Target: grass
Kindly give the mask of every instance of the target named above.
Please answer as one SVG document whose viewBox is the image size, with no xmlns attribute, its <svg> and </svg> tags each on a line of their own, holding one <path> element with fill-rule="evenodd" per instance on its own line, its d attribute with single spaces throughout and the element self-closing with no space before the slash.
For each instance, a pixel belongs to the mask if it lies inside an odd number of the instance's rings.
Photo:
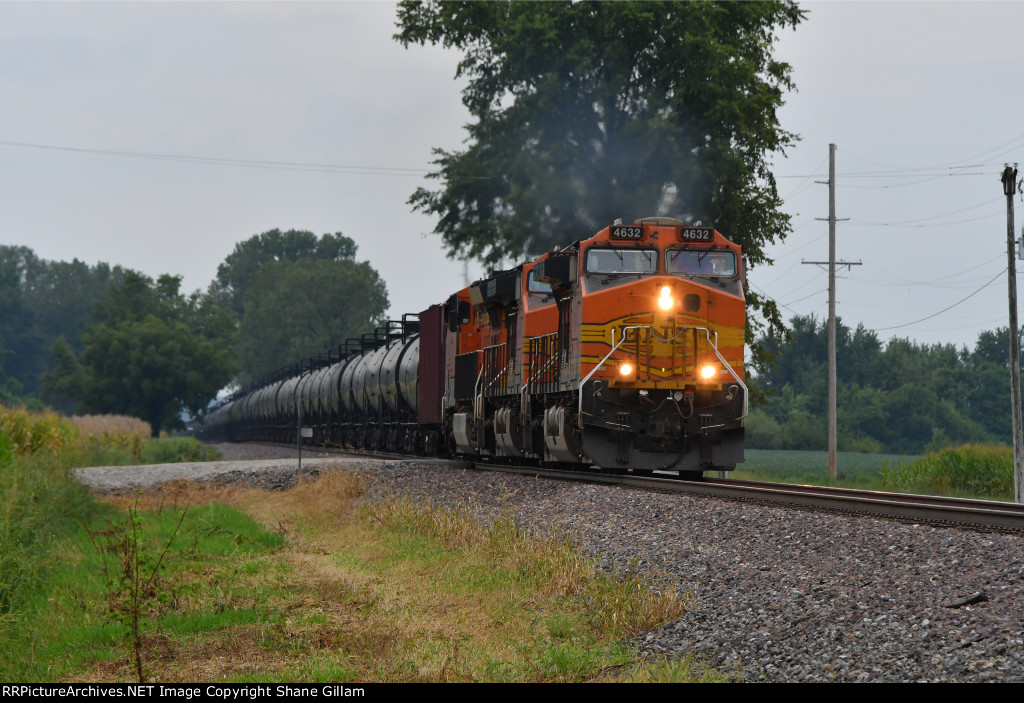
<svg viewBox="0 0 1024 703">
<path fill-rule="evenodd" d="M 91 522 L 92 537 L 82 527 L 65 536 L 58 551 L 61 557 L 44 589 L 40 588 L 0 629 L 0 673 L 5 681 L 134 681 L 138 678 L 133 657 L 133 609 L 139 620 L 141 663 L 148 679 L 158 672 L 176 638 L 187 646 L 199 636 L 222 637 L 225 629 L 245 628 L 271 620 L 270 609 L 261 606 L 262 568 L 249 569 L 243 576 L 239 565 L 273 566 L 266 558 L 283 540 L 267 533 L 237 510 L 218 505 L 189 510 L 165 554 L 161 552 L 181 518 L 181 511 L 149 510 L 142 517 L 140 554 L 143 583 L 138 604 L 133 603 L 124 581 L 122 537 L 125 533 L 125 513 L 109 506 Z"/>
<path fill-rule="evenodd" d="M 70 461 L 85 450 L 70 441 L 59 448 L 41 447 L 17 456 L 11 448 L 0 472 L 0 557 L 4 603 L 0 618 L 0 679 L 7 681 L 216 681 L 221 682 L 326 681 L 717 681 L 730 679 L 689 659 L 643 659 L 629 638 L 685 612 L 689 598 L 654 578 L 601 572 L 563 535 L 535 532 L 506 515 L 481 523 L 471 512 L 396 500 L 366 501 L 364 479 L 341 471 L 326 472 L 319 482 L 276 493 L 172 482 L 136 495 L 99 503 L 70 476 Z"/>
</svg>

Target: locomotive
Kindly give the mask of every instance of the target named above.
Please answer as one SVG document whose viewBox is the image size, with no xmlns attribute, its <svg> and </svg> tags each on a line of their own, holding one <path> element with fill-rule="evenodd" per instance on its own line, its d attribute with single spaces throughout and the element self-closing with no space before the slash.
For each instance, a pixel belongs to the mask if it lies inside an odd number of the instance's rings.
<svg viewBox="0 0 1024 703">
<path fill-rule="evenodd" d="M 622 472 L 670 471 L 692 479 L 709 470 L 728 471 L 742 460 L 748 393 L 743 381 L 745 314 L 740 248 L 711 227 L 654 216 L 628 224 L 617 222 L 591 237 L 508 270 L 496 271 L 416 315 L 408 315 L 327 354 L 259 383 L 208 414 L 202 436 L 210 440 L 294 442 L 299 425 L 308 443 L 436 456 L 458 456 L 517 463 L 538 462 Z"/>
</svg>

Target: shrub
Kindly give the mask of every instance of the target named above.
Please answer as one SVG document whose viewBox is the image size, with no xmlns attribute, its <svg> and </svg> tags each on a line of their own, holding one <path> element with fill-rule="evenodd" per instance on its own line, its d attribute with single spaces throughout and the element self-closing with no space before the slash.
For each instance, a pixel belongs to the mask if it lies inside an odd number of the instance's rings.
<svg viewBox="0 0 1024 703">
<path fill-rule="evenodd" d="M 838 443 L 838 449 L 841 451 L 862 453 L 879 454 L 883 452 L 884 448 L 880 442 L 874 438 L 862 435 L 856 435 L 852 436 L 840 436 Z"/>
<path fill-rule="evenodd" d="M 167 437 L 156 439 L 150 439 L 143 444 L 140 458 L 143 463 L 147 464 L 213 461 L 221 458 L 220 453 L 192 437 Z"/>
<path fill-rule="evenodd" d="M 748 447 L 760 449 L 780 449 L 782 444 L 782 429 L 778 422 L 760 408 L 755 408 L 749 412 L 746 422 L 746 439 Z"/>
<path fill-rule="evenodd" d="M 820 449 L 827 446 L 827 429 L 824 417 L 813 415 L 805 410 L 792 410 L 782 426 L 782 449 Z"/>
</svg>

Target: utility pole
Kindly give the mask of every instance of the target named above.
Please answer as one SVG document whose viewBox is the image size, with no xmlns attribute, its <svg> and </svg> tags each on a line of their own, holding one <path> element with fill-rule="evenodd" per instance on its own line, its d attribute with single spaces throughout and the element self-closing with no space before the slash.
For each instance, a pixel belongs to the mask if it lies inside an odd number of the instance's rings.
<svg viewBox="0 0 1024 703">
<path fill-rule="evenodd" d="M 1021 391 L 1020 387 L 1019 346 L 1016 293 L 1016 269 L 1014 251 L 1014 216 L 1012 199 L 1017 189 L 1017 168 L 1005 166 L 1001 179 L 1007 202 L 1008 275 L 1011 394 L 1014 454 L 1014 494 L 1016 503 L 1024 503 L 1024 430 L 1022 426 Z"/>
<path fill-rule="evenodd" d="M 836 265 L 849 267 L 862 264 L 859 262 L 836 261 L 835 229 L 837 220 L 835 209 L 835 144 L 829 144 L 829 180 L 825 182 L 817 181 L 817 183 L 827 183 L 829 187 L 829 262 L 803 262 L 801 263 L 821 265 L 827 263 L 829 276 L 828 361 L 828 464 L 829 476 L 833 479 L 838 479 L 837 456 L 837 373 L 836 356 L 835 271 Z M 825 218 L 815 218 L 821 221 Z"/>
</svg>

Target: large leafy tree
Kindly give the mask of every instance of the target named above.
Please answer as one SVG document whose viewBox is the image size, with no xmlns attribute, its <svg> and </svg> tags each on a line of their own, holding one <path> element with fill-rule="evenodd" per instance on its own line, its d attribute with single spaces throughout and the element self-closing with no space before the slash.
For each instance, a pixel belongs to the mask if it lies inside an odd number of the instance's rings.
<svg viewBox="0 0 1024 703">
<path fill-rule="evenodd" d="M 241 362 L 240 382 L 247 383 L 302 358 L 311 356 L 370 330 L 385 319 L 388 302 L 386 287 L 377 272 L 366 262 L 356 262 L 357 244 L 341 233 L 329 233 L 318 236 L 309 231 L 273 229 L 240 242 L 220 266 L 208 293 L 221 305 L 231 310 L 239 320 L 238 352 Z"/>
<path fill-rule="evenodd" d="M 765 244 L 783 239 L 790 229 L 770 167 L 770 157 L 794 142 L 795 136 L 781 128 L 776 113 L 791 86 L 790 67 L 772 57 L 777 31 L 798 25 L 804 15 L 794 2 L 423 2 L 407 0 L 399 4 L 396 39 L 405 45 L 435 43 L 464 51 L 456 76 L 468 79 L 462 100 L 473 116 L 465 151 L 435 150 L 439 190 L 418 189 L 409 200 L 416 209 L 438 216 L 435 232 L 441 235 L 450 255 L 475 257 L 489 263 L 539 253 L 584 237 L 620 218 L 626 221 L 648 215 L 666 215 L 709 223 L 743 246 L 750 265 L 766 264 Z M 748 291 L 748 305 L 762 312 L 772 334 L 785 328 L 775 303 Z"/>
<path fill-rule="evenodd" d="M 243 370 L 243 381 L 249 381 L 274 371 L 301 358 L 308 357 L 370 330 L 384 321 L 388 303 L 385 284 L 374 269 L 366 262 L 321 259 L 302 261 L 279 261 L 267 264 L 252 278 L 244 303 L 245 311 L 239 330 L 239 349 Z"/>
<path fill-rule="evenodd" d="M 274 229 L 254 236 L 236 245 L 234 249 L 218 267 L 217 275 L 210 292 L 232 309 L 240 320 L 243 316 L 245 298 L 251 281 L 265 265 L 278 261 L 321 260 L 342 261 L 354 261 L 357 249 L 354 241 L 340 233 L 327 233 L 318 238 L 313 232 L 302 230 L 288 230 L 284 232 Z"/>
<path fill-rule="evenodd" d="M 96 323 L 82 331 L 83 352 L 76 358 L 70 344 L 60 339 L 54 349 L 58 369 L 43 379 L 44 392 L 52 398 L 76 400 L 78 412 L 129 414 L 150 422 L 154 433 L 179 426 L 181 410 L 187 409 L 194 414 L 199 414 L 238 369 L 233 349 L 234 318 L 208 298 L 195 294 L 185 296 L 179 292 L 181 277 L 165 275 L 155 281 L 137 272 L 125 271 L 120 282 L 112 285 L 108 297 L 95 306 Z"/>
</svg>

